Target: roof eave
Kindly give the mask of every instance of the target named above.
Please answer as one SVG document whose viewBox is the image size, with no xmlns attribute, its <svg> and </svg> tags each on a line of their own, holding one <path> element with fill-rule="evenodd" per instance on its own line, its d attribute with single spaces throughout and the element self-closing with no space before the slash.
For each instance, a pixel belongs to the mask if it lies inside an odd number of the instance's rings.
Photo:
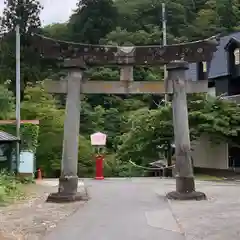
<svg viewBox="0 0 240 240">
<path fill-rule="evenodd" d="M 228 51 L 230 46 L 232 46 L 230 45 L 234 43 L 237 44 L 239 47 L 240 45 L 240 41 L 234 37 L 232 37 L 229 41 L 224 48 L 227 52 Z"/>
</svg>

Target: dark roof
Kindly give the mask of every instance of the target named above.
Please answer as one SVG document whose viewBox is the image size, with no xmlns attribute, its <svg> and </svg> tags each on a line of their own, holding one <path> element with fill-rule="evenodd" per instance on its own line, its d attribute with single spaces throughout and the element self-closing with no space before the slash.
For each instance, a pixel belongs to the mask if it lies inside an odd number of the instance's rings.
<svg viewBox="0 0 240 240">
<path fill-rule="evenodd" d="M 0 131 L 0 142 L 9 142 L 20 141 L 18 138 L 10 134 L 3 131 Z"/>
<path fill-rule="evenodd" d="M 227 46 L 230 41 L 240 41 L 240 32 L 236 32 L 226 36 L 220 38 L 220 42 L 216 52 L 215 52 L 212 60 L 210 64 L 209 75 L 208 75 L 210 80 L 211 79 L 220 77 L 228 75 L 228 71 L 227 54 L 225 47 Z M 189 65 L 189 69 L 187 73 L 187 79 L 191 79 L 196 82 L 197 76 L 197 65 L 198 64 L 194 63 Z"/>
<path fill-rule="evenodd" d="M 240 46 L 240 38 L 239 40 L 234 37 L 232 37 L 229 41 L 225 47 L 226 52 L 228 49 L 229 51 L 229 47 L 234 43 L 238 46 Z"/>
</svg>

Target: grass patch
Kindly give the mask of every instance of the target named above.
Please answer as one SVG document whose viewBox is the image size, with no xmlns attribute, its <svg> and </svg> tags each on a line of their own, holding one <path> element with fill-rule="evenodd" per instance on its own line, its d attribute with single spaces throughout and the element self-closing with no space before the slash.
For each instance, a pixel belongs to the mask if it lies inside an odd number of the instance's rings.
<svg viewBox="0 0 240 240">
<path fill-rule="evenodd" d="M 7 172 L 8 171 L 0 171 L 0 205 L 5 205 L 9 203 L 11 203 L 17 200 L 20 200 L 25 198 L 25 194 L 22 180 L 17 179 L 15 175 Z"/>
<path fill-rule="evenodd" d="M 219 181 L 223 180 L 223 178 L 209 175 L 201 174 L 196 174 L 195 177 L 196 180 L 212 181 Z"/>
</svg>

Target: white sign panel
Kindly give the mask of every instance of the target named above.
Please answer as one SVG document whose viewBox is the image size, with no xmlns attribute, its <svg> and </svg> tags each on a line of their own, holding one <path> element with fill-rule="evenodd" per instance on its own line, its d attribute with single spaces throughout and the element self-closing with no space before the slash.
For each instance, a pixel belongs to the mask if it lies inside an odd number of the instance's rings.
<svg viewBox="0 0 240 240">
<path fill-rule="evenodd" d="M 239 65 L 240 63 L 240 49 L 235 49 L 234 53 L 235 61 L 235 65 Z"/>
<path fill-rule="evenodd" d="M 99 132 L 95 133 L 90 136 L 91 138 L 91 144 L 94 146 L 104 146 L 106 145 L 106 141 L 107 135 L 103 133 Z"/>
<path fill-rule="evenodd" d="M 19 173 L 33 173 L 34 171 L 34 161 L 35 161 L 34 157 L 34 153 L 26 151 L 22 151 L 20 154 L 20 158 L 19 169 L 18 168 Z"/>
</svg>

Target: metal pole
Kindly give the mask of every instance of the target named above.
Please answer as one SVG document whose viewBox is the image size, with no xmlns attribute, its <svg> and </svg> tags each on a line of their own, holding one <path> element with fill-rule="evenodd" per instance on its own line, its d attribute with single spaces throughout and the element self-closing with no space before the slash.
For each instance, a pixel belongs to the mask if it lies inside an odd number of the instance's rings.
<svg viewBox="0 0 240 240">
<path fill-rule="evenodd" d="M 163 40 L 163 46 L 166 46 L 167 44 L 166 28 L 166 10 L 165 3 L 162 3 L 162 24 Z M 165 64 L 164 66 L 164 76 L 165 86 L 167 86 L 167 82 L 166 84 L 167 78 L 167 74 L 168 74 L 167 70 L 167 66 Z M 167 103 L 168 99 L 168 95 L 169 94 L 165 93 L 165 104 Z"/>
<path fill-rule="evenodd" d="M 17 138 L 20 138 L 20 120 L 21 122 L 20 113 L 20 74 L 20 27 L 18 24 L 16 27 L 16 134 Z M 17 142 L 16 149 L 17 171 L 18 170 L 20 159 L 20 149 L 19 142 Z"/>
</svg>

